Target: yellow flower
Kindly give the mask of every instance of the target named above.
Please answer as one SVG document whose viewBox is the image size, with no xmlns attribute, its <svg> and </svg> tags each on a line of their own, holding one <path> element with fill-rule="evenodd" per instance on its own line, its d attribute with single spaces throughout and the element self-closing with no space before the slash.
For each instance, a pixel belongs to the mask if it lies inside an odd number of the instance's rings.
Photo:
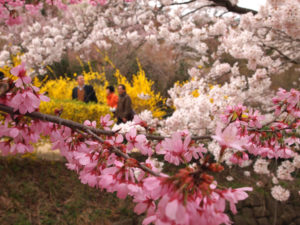
<svg viewBox="0 0 300 225">
<path fill-rule="evenodd" d="M 214 87 L 214 85 L 210 84 L 208 84 L 210 90 L 212 90 Z"/>
<path fill-rule="evenodd" d="M 198 89 L 196 89 L 192 92 L 192 96 L 196 98 L 197 97 L 200 95 L 198 91 Z"/>
<path fill-rule="evenodd" d="M 49 102 L 41 102 L 40 107 L 40 112 L 48 114 L 55 115 L 55 109 L 62 109 L 62 114 L 60 115 L 62 118 L 72 120 L 77 122 L 82 123 L 86 120 L 94 121 L 92 120 L 94 120 L 98 122 L 101 116 L 108 114 L 110 114 L 109 108 L 108 106 L 103 104 L 89 103 L 87 104 L 83 102 L 71 100 L 57 100 L 51 99 L 51 101 Z"/>
<path fill-rule="evenodd" d="M 241 117 L 245 119 L 248 118 L 248 115 L 244 114 L 242 114 Z"/>
<path fill-rule="evenodd" d="M 11 74 L 10 71 L 12 68 L 17 66 L 21 64 L 21 62 L 20 58 L 21 54 L 19 52 L 18 54 L 11 57 L 12 61 L 12 66 L 7 66 L 7 65 L 1 68 L 0 67 L 0 71 L 4 73 L 4 76 L 12 79 L 15 80 L 17 79 L 17 77 Z"/>
</svg>

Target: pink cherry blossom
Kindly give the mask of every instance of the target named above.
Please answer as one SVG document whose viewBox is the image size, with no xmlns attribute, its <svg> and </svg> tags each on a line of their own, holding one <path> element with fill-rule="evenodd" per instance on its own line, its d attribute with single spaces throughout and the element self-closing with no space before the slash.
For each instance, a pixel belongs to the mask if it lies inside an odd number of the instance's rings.
<svg viewBox="0 0 300 225">
<path fill-rule="evenodd" d="M 39 12 L 43 7 L 41 3 L 39 3 L 35 5 L 31 4 L 26 4 L 25 7 L 28 12 L 32 15 L 37 15 Z"/>
<path fill-rule="evenodd" d="M 28 112 L 30 113 L 34 111 L 38 108 L 40 103 L 40 99 L 34 94 L 29 90 L 24 90 L 26 91 L 20 92 L 20 91 L 12 98 L 10 106 L 12 106 L 16 112 L 17 109 L 22 114 L 24 114 Z"/>
<path fill-rule="evenodd" d="M 6 24 L 9 26 L 18 25 L 22 23 L 22 19 L 21 16 L 9 16 L 7 20 L 6 19 Z"/>
<path fill-rule="evenodd" d="M 242 188 L 232 189 L 230 188 L 222 193 L 222 194 L 226 200 L 228 200 L 230 203 L 230 208 L 233 213 L 236 214 L 237 212 L 235 205 L 239 201 L 246 199 L 248 196 L 248 194 L 244 191 L 250 191 L 254 190 L 250 187 L 246 187 Z"/>
<path fill-rule="evenodd" d="M 203 152 L 205 152 L 205 149 L 200 147 L 198 148 L 193 148 L 193 147 L 189 149 L 189 145 L 191 141 L 191 135 L 188 135 L 182 142 L 182 133 L 178 132 L 172 135 L 172 138 L 167 138 L 161 143 L 160 148 L 157 149 L 157 153 L 160 154 L 165 154 L 164 159 L 169 162 L 174 164 L 177 165 L 184 162 L 184 160 L 190 161 L 192 157 L 195 157 L 197 160 L 202 153 Z"/>
<path fill-rule="evenodd" d="M 244 144 L 245 145 L 246 144 L 246 140 L 243 138 L 238 136 L 238 129 L 233 125 L 228 125 L 223 132 L 221 127 L 220 124 L 217 128 L 216 133 L 217 134 L 211 137 L 217 141 L 218 141 L 221 146 L 227 147 L 235 149 L 242 151 L 245 150 Z"/>
<path fill-rule="evenodd" d="M 102 127 L 106 130 L 110 130 L 109 126 L 110 127 L 112 124 L 113 126 L 114 121 L 109 119 L 112 117 L 108 114 L 103 117 L 102 115 L 100 118 L 100 123 Z"/>
<path fill-rule="evenodd" d="M 25 63 L 23 61 L 21 64 L 11 69 L 11 74 L 13 74 L 13 75 L 18 77 L 20 79 L 17 79 L 16 83 L 16 87 L 22 87 L 24 83 L 25 84 L 29 84 L 31 83 L 31 79 L 30 77 L 26 75 Z"/>
<path fill-rule="evenodd" d="M 105 143 L 110 145 L 113 146 L 117 146 L 122 143 L 124 139 L 122 135 L 120 134 L 115 135 L 117 136 L 112 136 L 107 138 L 105 141 Z"/>
<path fill-rule="evenodd" d="M 230 159 L 230 160 L 233 164 L 237 164 L 241 166 L 242 165 L 244 161 L 248 160 L 249 158 L 248 154 L 244 152 L 239 152 L 234 154 L 233 154 Z"/>
<path fill-rule="evenodd" d="M 127 149 L 130 151 L 134 148 L 136 148 L 141 151 L 142 154 L 147 154 L 151 156 L 152 155 L 152 151 L 150 151 L 148 144 L 147 146 L 147 141 L 146 136 L 141 134 L 139 135 L 137 135 L 137 133 L 136 128 L 131 128 L 129 132 L 125 134 L 126 140 L 128 141 L 127 145 Z"/>
<path fill-rule="evenodd" d="M 88 120 L 85 120 L 84 123 L 85 126 L 88 126 L 96 128 L 96 121 L 92 121 L 92 122 Z"/>
</svg>

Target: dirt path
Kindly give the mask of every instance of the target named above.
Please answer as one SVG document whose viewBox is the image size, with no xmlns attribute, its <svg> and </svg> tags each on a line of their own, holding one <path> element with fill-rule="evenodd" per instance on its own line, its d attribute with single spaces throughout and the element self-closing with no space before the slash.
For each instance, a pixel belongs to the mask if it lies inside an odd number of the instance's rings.
<svg viewBox="0 0 300 225">
<path fill-rule="evenodd" d="M 63 159 L 63 157 L 61 155 L 59 150 L 52 150 L 52 147 L 50 143 L 44 143 L 37 146 L 34 154 L 38 157 L 37 158 L 43 159 L 51 161 L 62 161 Z"/>
</svg>

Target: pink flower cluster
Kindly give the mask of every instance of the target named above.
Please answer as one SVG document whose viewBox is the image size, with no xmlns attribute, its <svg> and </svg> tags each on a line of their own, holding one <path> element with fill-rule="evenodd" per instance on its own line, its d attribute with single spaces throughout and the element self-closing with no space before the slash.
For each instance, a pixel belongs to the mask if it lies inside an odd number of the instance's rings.
<svg viewBox="0 0 300 225">
<path fill-rule="evenodd" d="M 280 88 L 273 100 L 276 119 L 268 124 L 264 125 L 260 123 L 263 117 L 256 111 L 249 110 L 244 106 L 240 105 L 228 108 L 221 118 L 224 123 L 229 124 L 222 132 L 220 126 L 217 130 L 217 135 L 212 137 L 219 142 L 221 146 L 237 149 L 241 153 L 235 154 L 231 157 L 231 162 L 240 164 L 249 158 L 245 151 L 256 156 L 260 156 L 270 158 L 292 158 L 295 154 L 292 147 L 296 144 L 300 143 L 300 139 L 297 137 L 296 132 L 300 125 L 300 92 L 294 89 L 289 92 Z"/>
<path fill-rule="evenodd" d="M 300 103 L 299 105 L 300 99 L 300 92 L 295 89 L 291 89 L 289 92 L 281 88 L 280 88 L 278 92 L 277 91 L 277 96 L 273 98 L 273 102 L 275 105 L 275 115 L 278 116 L 282 113 L 286 111 L 287 113 L 295 118 L 300 118 Z"/>
<path fill-rule="evenodd" d="M 107 137 L 103 143 L 93 140 L 91 136 L 75 132 L 67 127 L 56 124 L 50 123 L 31 121 L 30 126 L 26 125 L 26 118 L 21 115 L 19 117 L 24 119 L 24 123 L 19 122 L 17 127 L 13 120 L 8 115 L 6 122 L 2 125 L 1 134 L 7 140 L 1 142 L 2 153 L 6 155 L 10 153 L 23 153 L 32 151 L 32 146 L 29 150 L 28 146 L 38 140 L 41 134 L 49 136 L 54 149 L 60 149 L 61 153 L 68 160 L 67 167 L 77 172 L 82 183 L 105 190 L 109 192 L 117 192 L 118 198 L 124 198 L 129 195 L 133 197 L 133 200 L 136 204 L 134 211 L 139 214 L 144 213 L 148 214 L 142 224 L 149 224 L 152 222 L 156 224 L 198 224 L 200 220 L 202 224 L 230 224 L 229 217 L 224 213 L 226 201 L 229 201 L 231 209 L 236 214 L 235 204 L 239 201 L 244 199 L 248 196 L 244 191 L 250 191 L 252 188 L 236 189 L 218 189 L 217 184 L 213 177 L 204 172 L 189 168 L 182 169 L 172 177 L 162 173 L 158 176 L 154 176 L 146 172 L 139 167 L 140 163 L 133 158 L 124 158 L 116 154 L 111 151 L 112 146 L 118 147 L 124 152 L 129 152 L 133 144 L 136 148 L 143 147 L 144 138 L 138 138 L 134 130 L 126 134 L 126 142 L 122 135 L 116 134 L 115 136 Z M 150 158 L 141 164 L 158 173 L 158 171 Z M 86 121 L 84 125 L 94 127 L 97 123 Z M 218 170 L 216 165 L 212 165 L 209 170 L 214 171 Z M 101 124 L 107 125 L 108 117 L 106 117 L 106 122 Z M 171 145 L 171 139 L 166 142 Z M 175 138 L 173 145 L 177 143 Z M 128 138 L 131 142 L 126 143 Z"/>
<path fill-rule="evenodd" d="M 97 121 L 85 121 L 86 129 L 80 132 L 59 124 L 30 120 L 23 114 L 36 111 L 42 98 L 37 92 L 38 90 L 30 84 L 31 79 L 27 75 L 23 64 L 11 70 L 11 73 L 19 78 L 10 84 L 10 90 L 0 99 L 1 103 L 13 107 L 15 111 L 19 110 L 20 115 L 13 116 L 7 115 L 0 125 L 0 148 L 3 155 L 29 152 L 33 151 L 32 144 L 37 142 L 41 135 L 49 136 L 53 149 L 60 149 L 61 153 L 67 160 L 67 167 L 77 172 L 82 183 L 110 192 L 116 192 L 119 198 L 125 198 L 130 195 L 136 204 L 134 211 L 138 214 L 146 213 L 146 217 L 142 224 L 174 224 L 178 225 L 199 224 L 208 225 L 231 224 L 229 217 L 225 214 L 226 202 L 229 202 L 230 208 L 233 213 L 237 213 L 235 204 L 248 197 L 246 191 L 252 191 L 249 187 L 235 189 L 219 187 L 212 174 L 224 170 L 220 162 L 213 162 L 210 157 L 204 145 L 194 141 L 188 132 L 178 132 L 160 142 L 149 141 L 146 135 L 137 133 L 136 128 L 131 128 L 124 136 L 117 133 L 111 136 L 101 135 L 101 140 L 85 130 L 97 128 Z M 280 90 L 275 98 L 276 109 L 280 104 L 280 113 L 277 112 L 278 118 L 266 125 L 260 123 L 262 116 L 256 111 L 249 110 L 243 106 L 229 107 L 221 119 L 228 125 L 223 128 L 219 126 L 216 133 L 213 137 L 221 146 L 221 157 L 227 148 L 233 149 L 234 152 L 230 160 L 234 163 L 241 164 L 249 158 L 248 154 L 271 158 L 287 158 L 293 156 L 292 146 L 300 142 L 294 132 L 299 128 L 299 92 L 295 90 L 288 92 Z M 172 175 L 160 173 L 151 157 L 162 154 L 165 162 L 182 167 Z M 105 130 L 111 130 L 113 122 L 108 115 L 100 118 L 100 126 Z M 130 156 L 134 150 L 148 157 L 146 161 L 138 161 Z M 291 115 L 294 119 L 288 121 L 279 115 Z M 137 124 L 147 124 L 136 118 L 134 119 Z"/>
<path fill-rule="evenodd" d="M 14 108 L 14 111 L 18 111 L 22 114 L 30 113 L 35 111 L 39 108 L 40 102 L 41 101 L 49 101 L 49 98 L 41 94 L 39 94 L 39 89 L 31 84 L 31 78 L 26 74 L 25 65 L 23 62 L 22 64 L 18 66 L 11 69 L 11 74 L 18 78 L 17 79 L 14 83 L 14 87 L 12 92 L 8 92 L 0 98 L 0 102 L 1 104 L 5 104 Z"/>
<path fill-rule="evenodd" d="M 27 119 L 23 117 L 19 116 L 14 116 L 12 119 L 10 115 L 7 115 L 5 119 L 1 125 L 0 123 L 0 138 L 1 136 L 0 144 L 1 154 L 5 156 L 7 155 L 24 154 L 28 152 L 32 152 L 34 149 L 32 145 L 40 140 L 40 136 L 46 128 L 47 124 L 43 122 L 35 120 L 31 120 L 29 125 Z"/>
<path fill-rule="evenodd" d="M 173 134 L 171 138 L 166 138 L 161 144 L 157 145 L 156 149 L 156 153 L 159 154 L 163 154 L 166 161 L 173 164 L 177 165 L 177 166 L 182 163 L 186 163 L 190 162 L 193 158 L 197 160 L 203 157 L 203 153 L 205 153 L 208 151 L 202 146 L 204 145 L 195 145 L 191 139 L 191 135 L 186 136 L 180 132 L 177 132 Z"/>
<path fill-rule="evenodd" d="M 143 185 L 144 192 L 141 199 L 140 194 L 133 200 L 139 203 L 134 210 L 139 214 L 146 211 L 147 215 L 143 224 L 148 224 L 152 223 L 157 224 L 201 224 L 206 225 L 231 224 L 229 217 L 224 213 L 226 201 L 229 201 L 232 212 L 237 213 L 235 205 L 238 201 L 243 200 L 249 196 L 244 191 L 251 191 L 253 188 L 242 188 L 233 190 L 231 189 L 223 190 L 217 189 L 216 182 L 213 182 L 213 178 L 207 174 L 203 173 L 200 175 L 201 179 L 200 183 L 195 177 L 198 172 L 190 169 L 182 169 L 174 177 L 150 177 L 145 179 Z M 154 203 L 158 201 L 157 208 Z"/>
</svg>

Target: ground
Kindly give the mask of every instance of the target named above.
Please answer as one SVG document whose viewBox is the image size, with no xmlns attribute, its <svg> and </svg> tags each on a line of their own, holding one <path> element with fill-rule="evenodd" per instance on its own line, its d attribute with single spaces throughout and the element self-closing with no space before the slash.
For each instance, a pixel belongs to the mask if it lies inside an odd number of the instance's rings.
<svg viewBox="0 0 300 225">
<path fill-rule="evenodd" d="M 64 160 L 59 154 L 59 152 L 53 152 L 46 143 L 36 147 L 37 152 L 33 154 L 11 157 L 0 157 L 0 225 L 41 225 L 61 224 L 82 225 L 90 224 L 101 225 L 131 225 L 140 224 L 144 216 L 137 216 L 133 211 L 134 204 L 130 198 L 123 200 L 117 198 L 115 194 L 104 192 L 81 183 L 80 182 L 76 173 L 67 169 Z M 300 189 L 300 173 L 296 170 L 295 181 L 287 183 L 281 182 L 280 184 L 293 191 L 288 202 L 276 202 L 270 195 L 270 185 L 269 178 L 255 174 L 251 170 L 251 176 L 246 178 L 243 174 L 243 170 L 237 167 L 231 169 L 227 169 L 216 177 L 222 186 L 230 186 L 236 188 L 246 186 L 250 186 L 254 187 L 254 191 L 249 193 L 249 199 L 242 201 L 237 205 L 238 212 L 235 216 L 229 210 L 227 206 L 227 211 L 235 225 L 267 225 L 271 224 L 282 225 L 300 225 L 300 196 L 298 192 Z M 256 180 L 262 181 L 263 186 L 256 186 Z M 235 179 L 232 181 L 227 181 L 226 176 L 231 176 Z M 173 170 L 170 166 L 167 170 Z"/>
<path fill-rule="evenodd" d="M 89 224 L 109 225 L 126 224 L 138 224 L 138 216 L 133 213 L 133 205 L 130 199 L 120 200 L 114 194 L 103 192 L 99 190 L 91 188 L 87 185 L 81 184 L 76 173 L 67 169 L 62 161 L 47 161 L 39 159 L 25 158 L 0 158 L 0 225 L 7 225 L 51 224 L 78 224 L 82 225 Z"/>
</svg>

